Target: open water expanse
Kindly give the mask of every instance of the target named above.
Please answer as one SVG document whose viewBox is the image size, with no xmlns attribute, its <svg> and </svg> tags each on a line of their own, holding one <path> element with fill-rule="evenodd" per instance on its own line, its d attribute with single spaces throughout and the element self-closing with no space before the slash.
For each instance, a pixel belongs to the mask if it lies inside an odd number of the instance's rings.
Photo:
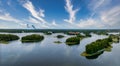
<svg viewBox="0 0 120 66">
<path fill-rule="evenodd" d="M 85 46 L 90 43 L 97 40 L 98 39 L 100 39 L 108 37 L 109 36 L 101 35 L 92 34 L 92 37 L 85 38 L 81 40 L 79 45 L 75 45 L 69 46 L 65 44 L 66 39 L 72 36 L 61 33 L 55 33 L 51 35 L 45 35 L 42 33 L 10 33 L 13 34 L 18 35 L 20 37 L 25 36 L 31 34 L 37 34 L 44 35 L 45 39 L 43 41 L 35 43 L 22 43 L 20 40 L 20 39 L 16 41 L 12 41 L 7 44 L 4 44 L 0 43 L 0 66 L 120 66 L 120 42 L 112 44 L 113 47 L 111 51 L 109 52 L 104 52 L 100 55 L 96 57 L 89 58 L 87 57 L 81 56 L 81 53 L 85 51 Z M 60 39 L 56 38 L 57 35 L 64 35 L 65 37 Z M 54 41 L 58 41 L 58 40 L 62 42 L 63 43 L 59 44 L 54 43 Z M 1 34 L 3 34 L 2 32 Z"/>
</svg>

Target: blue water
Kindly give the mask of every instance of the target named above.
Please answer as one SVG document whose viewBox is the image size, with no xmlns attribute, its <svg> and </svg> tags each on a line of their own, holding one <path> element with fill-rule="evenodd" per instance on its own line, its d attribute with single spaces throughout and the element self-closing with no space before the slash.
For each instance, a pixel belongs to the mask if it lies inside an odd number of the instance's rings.
<svg viewBox="0 0 120 66">
<path fill-rule="evenodd" d="M 60 33 L 56 33 L 51 35 L 45 35 L 41 33 L 36 33 L 45 36 L 45 38 L 42 42 L 34 43 L 21 43 L 21 41 L 19 40 L 10 42 L 9 44 L 0 44 L 0 66 L 119 66 L 120 64 L 120 43 L 115 43 L 112 45 L 113 47 L 111 52 L 102 52 L 104 53 L 98 56 L 98 57 L 93 59 L 89 59 L 85 57 L 80 55 L 81 53 L 85 51 L 85 45 L 86 45 L 98 39 L 106 38 L 108 36 L 98 35 L 92 34 L 92 37 L 81 40 L 79 45 L 77 45 L 69 46 L 64 43 L 67 38 L 71 36 Z M 21 37 L 26 35 L 33 34 L 31 33 L 11 33 L 17 35 Z M 58 34 L 64 35 L 65 37 L 61 39 L 56 38 L 55 36 L 59 35 Z M 58 40 L 62 42 L 61 44 L 57 44 L 53 42 Z"/>
</svg>

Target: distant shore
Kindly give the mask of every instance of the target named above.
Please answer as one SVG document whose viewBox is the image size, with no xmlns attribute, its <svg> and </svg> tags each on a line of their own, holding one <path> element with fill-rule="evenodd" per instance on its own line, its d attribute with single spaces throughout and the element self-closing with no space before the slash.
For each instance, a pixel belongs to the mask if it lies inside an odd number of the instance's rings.
<svg viewBox="0 0 120 66">
<path fill-rule="evenodd" d="M 0 29 L 0 32 L 6 32 L 13 33 L 17 33 L 30 32 L 43 32 L 50 31 L 55 33 L 68 32 L 72 31 L 73 32 L 94 32 L 101 31 L 114 32 L 120 32 L 120 29 Z"/>
</svg>

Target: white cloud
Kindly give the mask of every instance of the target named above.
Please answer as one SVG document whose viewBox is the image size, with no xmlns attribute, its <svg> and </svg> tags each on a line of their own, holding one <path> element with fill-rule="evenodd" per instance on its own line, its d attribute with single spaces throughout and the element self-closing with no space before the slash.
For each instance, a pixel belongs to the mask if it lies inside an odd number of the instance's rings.
<svg viewBox="0 0 120 66">
<path fill-rule="evenodd" d="M 99 19 L 95 19 L 95 18 L 88 17 L 87 19 L 80 19 L 79 23 L 75 23 L 75 21 L 76 19 L 75 19 L 76 17 L 75 17 L 76 13 L 79 11 L 79 9 L 75 9 L 75 10 L 73 10 L 73 5 L 71 4 L 71 0 L 66 0 L 66 6 L 65 6 L 66 11 L 69 13 L 70 16 L 69 16 L 69 19 L 64 19 L 64 21 L 68 22 L 73 24 L 70 25 L 70 24 L 66 24 L 70 26 L 66 26 L 70 28 L 83 28 L 84 29 L 84 28 L 101 28 L 104 27 L 104 24 L 103 24 L 99 21 Z M 99 0 L 99 2 L 98 1 L 93 0 L 91 3 L 93 3 L 93 1 L 94 1 L 94 3 L 96 2 L 96 4 L 95 3 L 93 8 L 93 4 L 88 6 L 92 6 L 93 13 L 92 13 L 94 15 L 96 10 L 97 11 L 97 10 L 100 6 L 103 5 L 104 2 L 104 0 Z M 96 5 L 96 6 L 95 6 Z"/>
<path fill-rule="evenodd" d="M 46 29 L 47 28 L 84 28 L 82 29 L 87 28 L 113 28 L 117 27 L 115 28 L 120 28 L 120 18 L 119 20 L 120 14 L 120 6 L 119 4 L 115 5 L 117 4 L 112 4 L 113 1 L 109 0 L 93 0 L 89 1 L 90 3 L 88 4 L 88 8 L 91 13 L 91 16 L 86 18 L 81 19 L 80 17 L 80 21 L 76 21 L 76 15 L 79 10 L 78 8 L 74 8 L 74 5 L 72 4 L 72 0 L 65 0 L 65 4 L 66 3 L 64 7 L 68 14 L 69 14 L 69 18 L 67 19 L 66 17 L 64 20 L 65 22 L 60 24 L 55 21 L 55 20 L 48 22 L 45 20 L 45 15 L 44 12 L 46 11 L 40 8 L 38 9 L 37 10 L 31 1 L 29 0 L 21 0 L 19 1 L 23 1 L 22 4 L 23 8 L 25 8 L 30 14 L 31 15 L 26 18 L 28 19 L 24 18 L 25 20 L 25 21 L 17 19 L 12 16 L 8 13 L 4 13 L 4 11 L 1 11 L 5 8 L 1 8 L 0 11 L 0 20 L 3 21 L 3 20 L 7 22 L 14 22 L 14 24 L 19 24 L 25 26 L 24 22 L 29 24 L 31 25 L 35 25 L 35 27 L 40 28 Z M 9 5 L 11 5 L 12 2 L 8 1 L 5 2 Z M 0 28 L 4 28 L 4 26 L 0 26 Z M 2 4 L 0 0 L 0 5 Z M 11 8 L 10 6 L 9 8 Z M 86 17 L 86 15 L 84 16 Z M 5 10 L 6 12 L 6 9 Z"/>
<path fill-rule="evenodd" d="M 75 22 L 76 16 L 75 18 L 76 13 L 80 10 L 77 8 L 78 9 L 73 9 L 73 5 L 71 4 L 71 0 L 66 0 L 65 10 L 66 8 L 66 10 L 69 14 L 69 19 L 64 19 L 64 21 L 71 23 Z"/>
<path fill-rule="evenodd" d="M 36 19 L 32 17 L 29 17 L 28 23 L 29 22 L 35 23 L 39 24 L 40 22 Z"/>
<path fill-rule="evenodd" d="M 42 10 L 41 8 L 38 13 L 40 15 L 38 16 L 45 17 L 44 12 L 43 8 Z"/>
<path fill-rule="evenodd" d="M 89 19 L 80 20 L 80 21 L 77 25 L 78 27 L 83 28 L 102 28 L 103 26 L 98 20 L 91 18 L 87 18 Z"/>
<path fill-rule="evenodd" d="M 89 2 L 91 3 L 89 5 L 88 3 L 88 8 L 92 11 L 91 16 L 92 18 L 95 14 L 96 16 L 98 12 L 99 14 L 100 9 L 101 10 L 109 8 L 107 6 L 106 8 L 107 4 L 108 6 L 111 1 L 112 0 L 93 0 Z"/>
<path fill-rule="evenodd" d="M 52 23 L 53 26 L 57 26 L 56 21 L 54 19 Z"/>
<path fill-rule="evenodd" d="M 34 26 L 38 26 L 40 28 L 51 28 L 57 25 L 55 21 L 54 21 L 50 23 L 49 23 L 44 19 L 45 15 L 44 13 L 45 11 L 44 10 L 40 8 L 39 11 L 37 11 L 32 3 L 33 2 L 31 2 L 29 0 L 25 1 L 19 1 L 24 4 L 21 5 L 30 12 L 32 16 L 30 16 L 28 17 L 30 18 L 25 21 L 31 22 L 36 24 L 38 24 Z"/>
<path fill-rule="evenodd" d="M 0 25 L 0 28 L 4 29 L 8 29 L 9 27 L 4 25 Z"/>
<path fill-rule="evenodd" d="M 25 24 L 21 23 L 23 22 L 13 17 L 8 13 L 3 13 L 5 14 L 0 14 L 0 20 L 12 22 L 14 22 L 21 25 L 21 26 L 25 26 Z"/>
<path fill-rule="evenodd" d="M 29 19 L 25 19 L 26 22 L 31 22 L 29 23 L 33 24 L 38 28 L 49 28 L 49 24 L 48 26 L 47 23 L 42 23 L 38 20 L 33 17 L 29 17 Z"/>
<path fill-rule="evenodd" d="M 103 11 L 101 11 L 100 15 L 101 21 L 102 21 L 107 25 L 111 26 L 111 27 L 115 26 L 113 27 L 118 26 L 120 26 L 120 17 L 119 19 L 120 15 L 120 6 L 116 6 L 114 7 L 113 7 L 110 9 Z"/>
<path fill-rule="evenodd" d="M 32 2 L 28 1 L 26 1 L 23 5 L 23 7 L 29 11 L 31 13 L 32 17 L 33 17 L 39 20 L 39 22 L 41 22 L 45 23 L 46 21 L 42 18 L 45 17 L 44 12 L 45 11 L 41 9 L 38 11 L 36 11 L 34 6 L 33 6 Z"/>
<path fill-rule="evenodd" d="M 9 13 L 4 13 L 6 14 L 0 14 L 0 18 L 1 20 L 10 21 L 18 22 L 20 21 L 12 17 Z"/>
<path fill-rule="evenodd" d="M 119 21 L 120 23 L 120 18 L 119 20 L 120 14 L 120 5 L 117 5 L 117 4 L 113 6 L 112 4 L 111 6 L 112 1 L 110 0 L 94 0 L 90 1 L 90 4 L 88 6 L 88 7 L 91 11 L 92 12 L 90 18 L 95 19 L 95 22 L 98 23 L 100 23 L 95 25 L 96 27 L 96 25 L 101 27 L 102 28 L 120 28 L 119 24 L 120 25 Z M 87 22 L 89 21 L 83 20 L 86 21 L 86 25 L 87 25 L 92 21 Z M 82 22 L 84 26 L 85 22 L 84 23 L 82 21 L 81 25 L 82 24 Z M 96 17 L 93 17 L 94 16 Z M 94 24 L 93 25 L 94 27 Z"/>
<path fill-rule="evenodd" d="M 106 3 L 105 0 L 91 0 L 90 3 L 91 4 L 88 4 L 89 9 L 93 10 L 94 11 L 105 4 Z"/>
</svg>

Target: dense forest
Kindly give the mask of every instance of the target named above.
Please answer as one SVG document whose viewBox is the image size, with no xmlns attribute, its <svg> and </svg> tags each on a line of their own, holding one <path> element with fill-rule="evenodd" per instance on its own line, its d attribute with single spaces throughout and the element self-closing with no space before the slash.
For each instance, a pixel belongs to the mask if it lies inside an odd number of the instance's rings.
<svg viewBox="0 0 120 66">
<path fill-rule="evenodd" d="M 66 44 L 70 45 L 79 44 L 80 42 L 80 38 L 78 37 L 71 37 L 67 39 L 66 40 Z"/>
<path fill-rule="evenodd" d="M 9 41 L 18 40 L 20 38 L 16 35 L 8 34 L 0 34 L 0 41 Z"/>
<path fill-rule="evenodd" d="M 44 36 L 35 34 L 34 34 L 31 35 L 23 36 L 21 39 L 22 42 L 38 42 L 43 40 L 44 38 Z"/>
<path fill-rule="evenodd" d="M 102 50 L 106 48 L 112 44 L 114 42 L 119 42 L 119 38 L 120 39 L 118 35 L 111 35 L 107 38 L 103 39 L 99 39 L 94 42 L 91 43 L 86 45 L 86 53 L 88 54 L 92 54 L 98 52 L 100 50 Z"/>
</svg>

